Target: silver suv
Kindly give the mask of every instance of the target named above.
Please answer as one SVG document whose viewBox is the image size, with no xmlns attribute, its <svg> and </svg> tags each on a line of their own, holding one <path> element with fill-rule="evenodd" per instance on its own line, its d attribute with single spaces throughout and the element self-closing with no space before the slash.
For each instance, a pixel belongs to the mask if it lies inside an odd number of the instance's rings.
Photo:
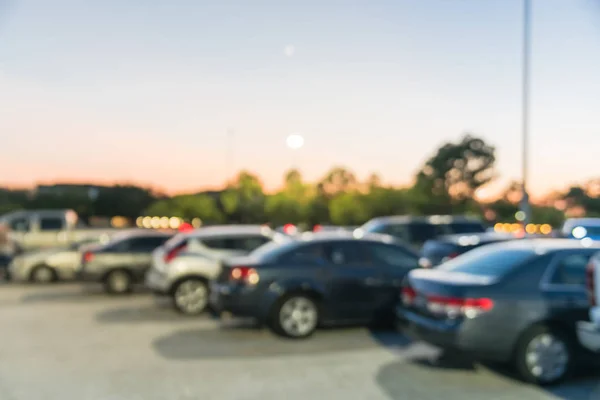
<svg viewBox="0 0 600 400">
<path fill-rule="evenodd" d="M 153 252 L 152 265 L 146 275 L 146 284 L 155 294 L 171 296 L 176 309 L 182 313 L 192 315 L 201 313 L 207 309 L 209 295 L 209 282 L 217 277 L 221 269 L 221 261 L 226 258 L 250 254 L 253 250 L 269 242 L 289 240 L 286 235 L 278 233 L 267 227 L 256 225 L 228 225 L 202 228 L 191 232 L 178 234 Z"/>
</svg>

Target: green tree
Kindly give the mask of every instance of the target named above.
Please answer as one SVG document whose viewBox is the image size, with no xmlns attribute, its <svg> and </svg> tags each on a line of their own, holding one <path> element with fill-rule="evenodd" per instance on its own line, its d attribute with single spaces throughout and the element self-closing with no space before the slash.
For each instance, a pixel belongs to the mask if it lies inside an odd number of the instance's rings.
<svg viewBox="0 0 600 400">
<path fill-rule="evenodd" d="M 417 183 L 427 187 L 434 195 L 447 195 L 455 199 L 469 199 L 473 198 L 475 191 L 495 178 L 494 166 L 496 160 L 494 147 L 485 143 L 482 139 L 466 134 L 458 143 L 447 143 L 441 146 L 434 155 L 425 164 L 417 175 Z"/>
<path fill-rule="evenodd" d="M 229 221 L 241 223 L 257 223 L 264 222 L 265 218 L 265 202 L 266 198 L 263 189 L 262 184 L 257 176 L 247 171 L 241 171 L 235 179 L 221 195 L 220 200 Z"/>
<path fill-rule="evenodd" d="M 343 167 L 338 166 L 331 169 L 322 179 L 319 183 L 321 194 L 331 198 L 337 194 L 356 189 L 359 182 L 353 172 Z"/>
<path fill-rule="evenodd" d="M 359 225 L 365 222 L 369 219 L 368 207 L 365 203 L 365 196 L 356 192 L 348 192 L 344 193 L 341 193 L 334 197 L 329 204 L 330 219 L 334 224 L 341 225 Z"/>
</svg>

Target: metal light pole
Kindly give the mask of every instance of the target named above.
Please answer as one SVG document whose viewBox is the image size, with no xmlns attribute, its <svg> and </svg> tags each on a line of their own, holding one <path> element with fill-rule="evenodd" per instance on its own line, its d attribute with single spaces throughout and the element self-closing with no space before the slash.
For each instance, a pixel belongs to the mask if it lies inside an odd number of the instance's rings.
<svg viewBox="0 0 600 400">
<path fill-rule="evenodd" d="M 530 210 L 529 196 L 527 192 L 528 170 L 529 136 L 529 111 L 530 89 L 530 70 L 531 36 L 531 0 L 523 0 L 523 30 L 522 69 L 522 197 L 520 207 L 525 216 L 523 222 L 524 228 L 531 219 Z"/>
</svg>

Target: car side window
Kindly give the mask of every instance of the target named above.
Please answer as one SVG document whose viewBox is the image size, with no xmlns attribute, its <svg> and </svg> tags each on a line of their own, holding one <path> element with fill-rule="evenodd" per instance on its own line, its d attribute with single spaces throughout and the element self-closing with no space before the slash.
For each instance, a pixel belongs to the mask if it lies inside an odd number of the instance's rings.
<svg viewBox="0 0 600 400">
<path fill-rule="evenodd" d="M 335 242 L 325 246 L 325 257 L 331 264 L 350 266 L 368 266 L 373 264 L 368 249 L 361 243 Z"/>
<path fill-rule="evenodd" d="M 557 263 L 550 280 L 550 283 L 554 285 L 570 285 L 585 286 L 586 282 L 586 267 L 591 257 L 591 254 L 583 254 L 572 254 L 562 257 Z"/>
<path fill-rule="evenodd" d="M 206 247 L 210 249 L 217 250 L 228 250 L 229 248 L 227 247 L 226 238 L 218 237 L 220 238 L 200 239 L 201 243 Z"/>
<path fill-rule="evenodd" d="M 419 244 L 423 243 L 428 240 L 436 238 L 440 234 L 442 233 L 440 228 L 436 224 L 420 223 L 412 223 L 409 225 L 410 231 L 410 242 L 413 243 Z"/>
<path fill-rule="evenodd" d="M 168 237 L 160 236 L 154 236 L 150 237 L 142 237 L 138 238 L 131 243 L 130 247 L 131 251 L 147 253 L 151 253 L 153 251 L 158 247 L 164 244 L 168 239 Z"/>
<path fill-rule="evenodd" d="M 388 234 L 397 238 L 404 241 L 408 242 L 410 239 L 409 231 L 406 224 L 391 224 L 386 226 L 381 232 L 382 233 Z"/>
<path fill-rule="evenodd" d="M 64 227 L 64 221 L 62 218 L 52 217 L 42 217 L 39 221 L 39 227 L 40 231 L 55 231 L 62 230 Z"/>
<path fill-rule="evenodd" d="M 290 264 L 321 264 L 326 262 L 325 252 L 324 247 L 320 244 L 309 244 L 307 245 L 300 245 L 279 256 L 277 261 Z"/>
<path fill-rule="evenodd" d="M 228 248 L 250 252 L 270 241 L 270 238 L 260 235 L 252 235 L 254 236 L 249 236 L 233 238 L 229 239 L 227 244 Z"/>
<path fill-rule="evenodd" d="M 12 231 L 19 232 L 28 232 L 30 229 L 30 223 L 29 218 L 23 217 L 19 218 L 16 218 L 10 222 L 10 228 Z"/>
<path fill-rule="evenodd" d="M 409 269 L 418 267 L 418 257 L 397 246 L 395 246 L 375 243 L 370 246 L 374 257 L 378 261 L 390 266 Z"/>
</svg>

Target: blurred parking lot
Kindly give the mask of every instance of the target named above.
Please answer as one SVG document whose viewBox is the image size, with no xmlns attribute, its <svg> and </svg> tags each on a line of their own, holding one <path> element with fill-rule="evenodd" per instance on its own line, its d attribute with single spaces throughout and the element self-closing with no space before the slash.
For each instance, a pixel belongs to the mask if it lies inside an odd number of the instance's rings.
<svg viewBox="0 0 600 400">
<path fill-rule="evenodd" d="M 435 361 L 439 351 L 424 344 L 413 344 L 397 333 L 355 328 L 324 330 L 305 341 L 292 341 L 279 338 L 244 321 L 231 321 L 221 324 L 208 317 L 187 318 L 173 312 L 169 304 L 158 301 L 149 294 L 137 293 L 131 296 L 111 297 L 75 284 L 61 284 L 49 286 L 0 285 L 0 318 L 2 322 L 0 356 L 0 400 L 57 399 L 257 399 L 270 398 L 303 399 L 312 398 L 335 399 L 559 399 L 591 400 L 600 398 L 600 375 L 584 376 L 557 387 L 545 389 L 522 384 L 502 370 L 451 357 Z"/>
</svg>

